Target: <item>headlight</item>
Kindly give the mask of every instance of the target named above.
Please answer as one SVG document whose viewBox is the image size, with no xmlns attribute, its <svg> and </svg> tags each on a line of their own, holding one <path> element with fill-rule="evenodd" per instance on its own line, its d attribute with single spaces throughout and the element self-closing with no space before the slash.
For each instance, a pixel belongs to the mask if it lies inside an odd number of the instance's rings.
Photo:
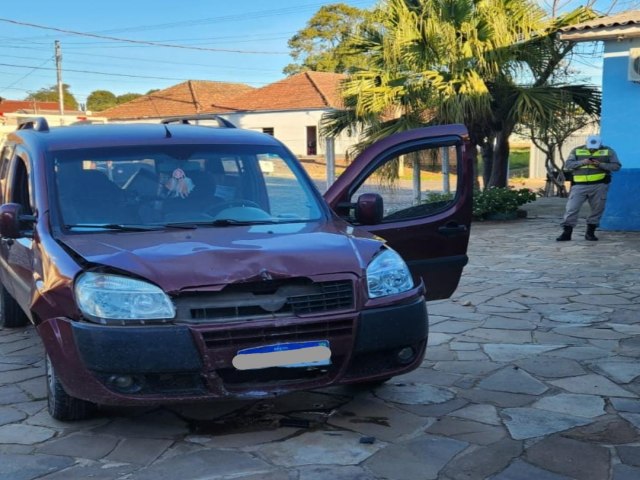
<svg viewBox="0 0 640 480">
<path fill-rule="evenodd" d="M 146 282 L 122 276 L 89 272 L 81 275 L 78 279 L 75 286 L 76 300 L 81 311 L 88 316 L 106 320 L 151 320 L 172 318 L 176 315 L 174 307 L 168 296 L 158 287 Z"/>
<path fill-rule="evenodd" d="M 399 254 L 392 250 L 387 249 L 375 257 L 368 266 L 366 273 L 369 297 L 374 298 L 401 293 L 413 288 L 413 280 L 406 264 Z"/>
</svg>

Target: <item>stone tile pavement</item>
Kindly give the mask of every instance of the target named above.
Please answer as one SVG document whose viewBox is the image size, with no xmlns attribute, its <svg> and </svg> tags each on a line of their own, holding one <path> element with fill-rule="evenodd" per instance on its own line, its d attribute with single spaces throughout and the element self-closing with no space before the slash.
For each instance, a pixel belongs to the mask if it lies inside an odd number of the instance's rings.
<svg viewBox="0 0 640 480">
<path fill-rule="evenodd" d="M 92 420 L 66 424 L 52 420 L 46 413 L 42 350 L 32 328 L 0 331 L 0 480 L 61 479 L 142 479 L 345 480 L 384 479 L 605 480 L 640 479 L 640 233 L 600 232 L 600 242 L 585 242 L 577 228 L 574 242 L 555 243 L 563 199 L 541 199 L 528 208 L 529 218 L 505 223 L 474 223 L 469 253 L 471 259 L 454 298 L 430 304 L 431 335 L 428 353 L 422 368 L 374 389 L 341 387 L 289 395 L 271 400 L 150 409 L 104 409 Z"/>
</svg>

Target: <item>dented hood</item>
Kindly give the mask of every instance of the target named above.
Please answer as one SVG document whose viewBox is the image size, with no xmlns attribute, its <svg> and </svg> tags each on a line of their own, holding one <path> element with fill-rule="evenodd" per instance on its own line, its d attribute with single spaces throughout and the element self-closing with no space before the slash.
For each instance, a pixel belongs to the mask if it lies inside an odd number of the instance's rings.
<svg viewBox="0 0 640 480">
<path fill-rule="evenodd" d="M 229 283 L 341 273 L 350 273 L 361 276 L 372 258 L 381 248 L 381 242 L 347 225 L 339 226 L 331 222 L 326 224 L 296 224 L 214 227 L 200 227 L 196 229 L 135 232 L 99 232 L 59 236 L 58 240 L 65 244 L 87 262 L 130 273 L 148 280 L 169 292 L 206 287 L 220 288 Z"/>
</svg>

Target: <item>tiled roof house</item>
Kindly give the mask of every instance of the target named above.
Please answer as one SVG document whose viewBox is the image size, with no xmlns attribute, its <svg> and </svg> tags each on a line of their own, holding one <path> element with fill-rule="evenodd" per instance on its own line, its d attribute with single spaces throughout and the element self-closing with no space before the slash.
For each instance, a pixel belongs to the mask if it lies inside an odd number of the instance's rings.
<svg viewBox="0 0 640 480">
<path fill-rule="evenodd" d="M 578 24 L 565 27 L 561 30 L 561 38 L 565 40 L 580 41 L 609 40 L 613 39 L 617 41 L 621 41 L 627 38 L 637 37 L 640 33 L 640 10 L 632 10 L 613 15 L 598 18 Z"/>
<path fill-rule="evenodd" d="M 174 86 L 148 94 L 123 104 L 105 110 L 99 113 L 113 121 L 124 121 L 154 119 L 159 119 L 172 116 L 189 115 L 204 113 L 211 113 L 214 108 L 218 112 L 229 111 L 218 106 L 225 103 L 228 99 L 253 90 L 253 87 L 244 84 L 209 81 L 200 81 L 190 80 Z"/>
<path fill-rule="evenodd" d="M 43 112 L 50 113 L 57 113 L 59 107 L 58 102 L 48 102 L 25 100 L 24 101 L 16 100 L 0 99 L 0 116 L 9 113 L 38 114 Z"/>
<path fill-rule="evenodd" d="M 99 113 L 113 121 L 152 121 L 173 116 L 213 113 L 222 116 L 240 128 L 252 129 L 273 135 L 285 143 L 296 155 L 316 155 L 322 153 L 325 144 L 319 136 L 321 118 L 324 113 L 341 108 L 340 84 L 345 75 L 323 72 L 303 72 L 257 89 L 242 84 L 202 81 L 189 81 L 144 96 L 127 103 L 106 110 Z M 344 153 L 356 140 L 345 135 L 334 140 L 335 153 L 339 155 Z"/>
<path fill-rule="evenodd" d="M 11 100 L 0 98 L 0 140 L 7 133 L 16 129 L 19 123 L 26 118 L 30 118 L 36 116 L 41 116 L 46 118 L 50 126 L 63 125 L 98 117 L 88 116 L 86 112 L 65 109 L 64 115 L 59 115 L 59 105 L 57 101 L 52 102 L 46 101 L 22 100 Z"/>
<path fill-rule="evenodd" d="M 323 110 L 341 108 L 342 102 L 339 93 L 340 82 L 346 77 L 341 74 L 322 72 L 309 72 L 304 72 L 240 95 L 233 98 L 226 104 L 230 109 L 238 111 L 283 111 L 319 109 Z"/>
<path fill-rule="evenodd" d="M 320 125 L 323 114 L 341 108 L 340 84 L 346 78 L 342 74 L 309 71 L 300 73 L 249 92 L 234 97 L 215 111 L 239 127 L 261 131 L 273 135 L 284 143 L 296 154 L 302 156 L 322 154 L 326 144 L 320 136 Z M 339 155 L 344 154 L 347 148 L 355 142 L 355 138 L 350 138 L 345 135 L 335 139 L 334 145 L 335 153 Z"/>
</svg>

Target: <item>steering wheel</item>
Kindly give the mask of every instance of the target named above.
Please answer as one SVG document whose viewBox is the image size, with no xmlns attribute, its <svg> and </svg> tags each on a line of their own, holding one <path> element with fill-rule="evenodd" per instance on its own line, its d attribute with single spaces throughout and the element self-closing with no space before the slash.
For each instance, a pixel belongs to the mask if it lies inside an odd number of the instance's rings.
<svg viewBox="0 0 640 480">
<path fill-rule="evenodd" d="M 224 202 L 217 204 L 205 210 L 207 214 L 214 216 L 228 208 L 239 207 L 249 207 L 256 208 L 262 210 L 262 208 L 256 203 L 252 201 L 244 199 L 239 199 L 235 200 L 225 201 Z"/>
</svg>

